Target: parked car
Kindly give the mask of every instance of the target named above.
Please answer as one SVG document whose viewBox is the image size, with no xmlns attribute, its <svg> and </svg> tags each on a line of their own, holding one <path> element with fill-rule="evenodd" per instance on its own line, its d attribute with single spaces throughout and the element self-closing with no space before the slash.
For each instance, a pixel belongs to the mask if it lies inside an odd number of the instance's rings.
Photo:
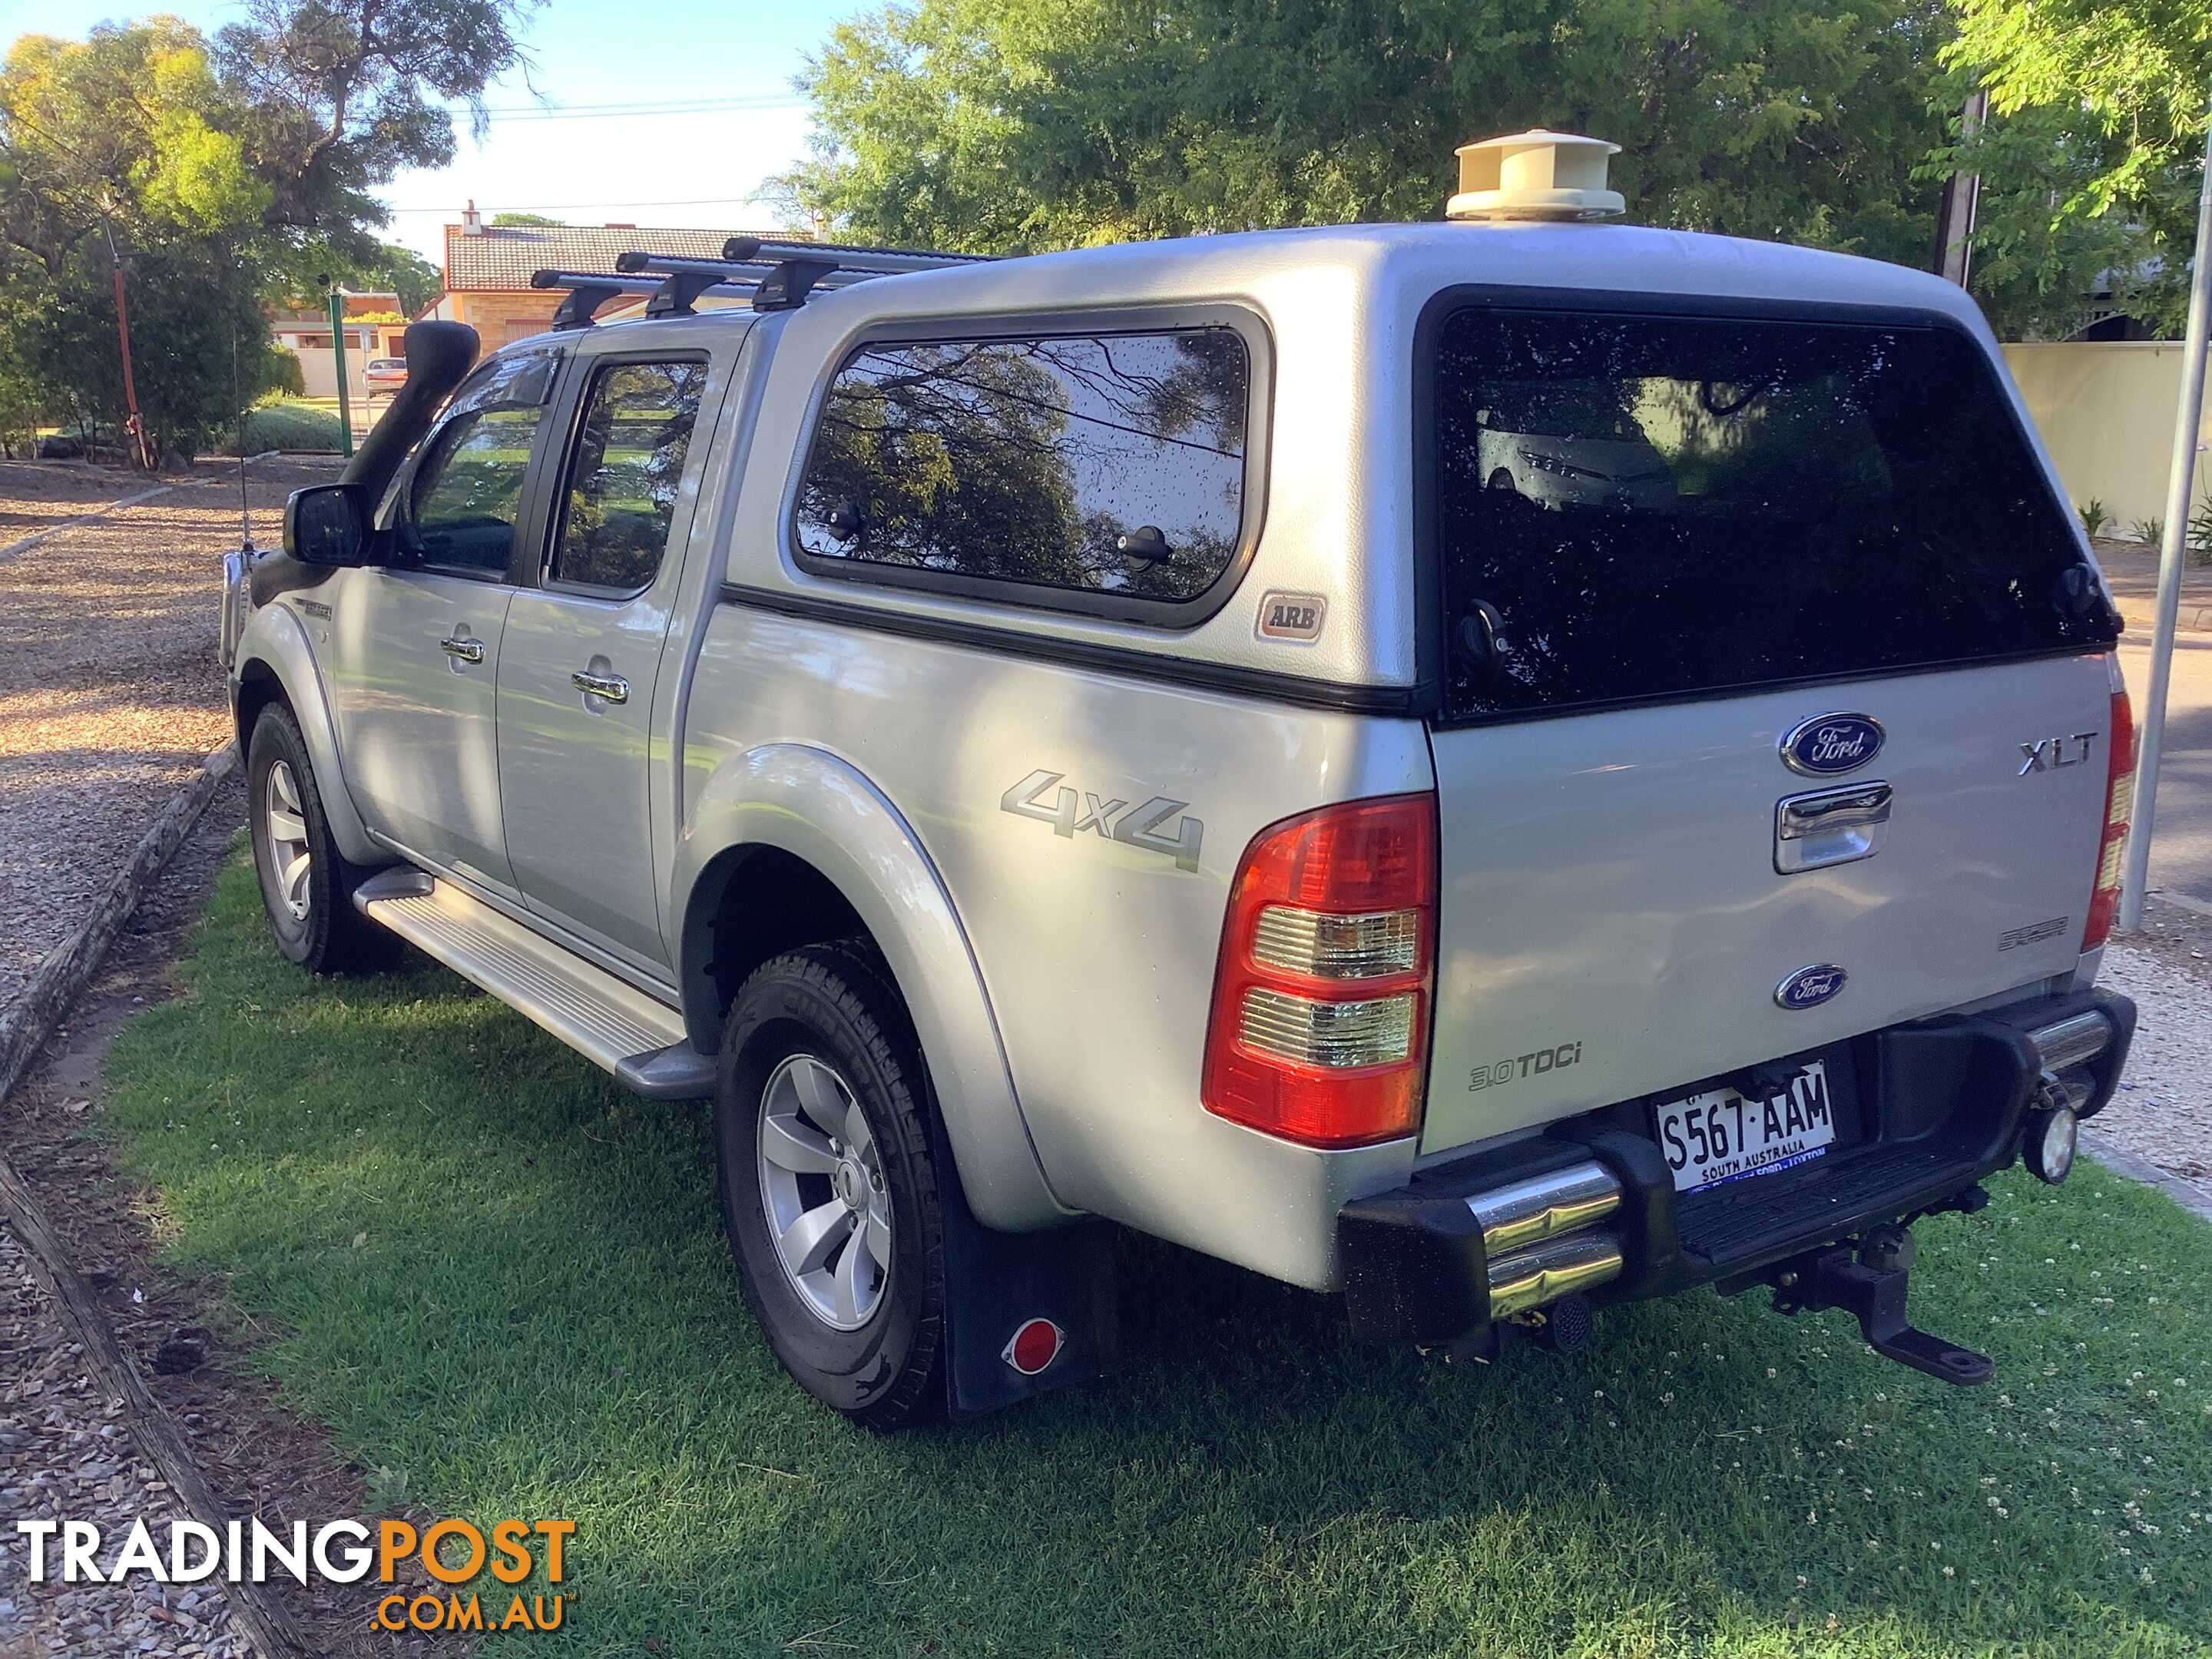
<svg viewBox="0 0 2212 1659">
<path fill-rule="evenodd" d="M 720 262 L 628 257 L 619 275 L 544 273 L 568 294 L 554 331 L 489 356 L 454 324 L 409 331 L 410 380 L 339 482 L 293 497 L 283 552 L 230 570 L 224 639 L 262 891 L 278 947 L 313 972 L 362 969 L 398 936 L 490 991 L 649 1099 L 713 1103 L 723 1208 L 745 1296 L 789 1372 L 817 1397 L 877 1428 L 981 1411 L 1110 1366 L 1116 1343 L 1111 1228 L 1130 1227 L 1318 1293 L 1339 1294 L 1359 1336 L 1489 1356 L 1519 1339 L 1577 1346 L 1601 1305 L 1703 1285 L 1770 1289 L 1783 1312 L 1848 1310 L 1877 1350 L 1954 1383 L 1986 1379 L 1989 1360 L 1906 1322 L 1913 1222 L 1986 1204 L 1985 1179 L 2020 1160 L 2052 1182 L 2118 1083 L 2135 1010 L 2094 983 L 2117 898 L 2133 749 L 2109 597 L 1976 306 L 1955 286 L 1893 264 L 1776 245 L 1517 216 L 1511 190 L 1489 221 L 1225 234 L 995 262 L 738 238 Z M 1589 510 L 1541 463 L 1501 460 L 1498 443 L 1604 476 Z M 652 295 L 645 320 L 592 325 L 593 312 L 623 293 Z"/>
<path fill-rule="evenodd" d="M 408 377 L 408 366 L 404 357 L 380 357 L 366 360 L 363 371 L 365 380 L 371 392 L 394 392 L 405 383 Z"/>
</svg>

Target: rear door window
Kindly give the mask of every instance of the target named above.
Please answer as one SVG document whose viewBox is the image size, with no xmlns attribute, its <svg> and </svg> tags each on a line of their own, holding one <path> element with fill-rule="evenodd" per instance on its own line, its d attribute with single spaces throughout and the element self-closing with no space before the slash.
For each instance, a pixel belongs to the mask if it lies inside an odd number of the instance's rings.
<svg viewBox="0 0 2212 1659">
<path fill-rule="evenodd" d="M 1229 327 L 1158 332 L 874 343 L 862 347 L 843 365 L 829 392 L 802 483 L 798 514 L 799 547 L 820 572 L 896 577 L 985 593 L 996 585 L 1176 603 L 1197 599 L 1224 572 L 1237 551 L 1243 522 L 1251 367 L 1243 337 Z"/>
<path fill-rule="evenodd" d="M 1441 331 L 1435 438 L 1449 717 L 1472 718 L 1650 699 L 2109 644 L 2112 622 L 2087 573 L 2065 507 L 2051 494 L 1986 358 L 1969 338 L 1944 326 L 1879 326 L 1741 319 L 1631 317 L 1468 307 Z"/>
</svg>

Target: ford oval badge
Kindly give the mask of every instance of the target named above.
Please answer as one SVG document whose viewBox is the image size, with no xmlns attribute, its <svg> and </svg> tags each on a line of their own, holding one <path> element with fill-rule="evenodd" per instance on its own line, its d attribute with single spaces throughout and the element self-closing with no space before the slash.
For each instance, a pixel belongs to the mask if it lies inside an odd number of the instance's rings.
<svg viewBox="0 0 2212 1659">
<path fill-rule="evenodd" d="M 1840 713 L 1820 715 L 1804 721 L 1784 733 L 1778 747 L 1784 763 L 1802 775 L 1815 776 L 1838 775 L 1871 762 L 1881 749 L 1886 736 L 1881 724 L 1870 717 L 1856 714 Z"/>
<path fill-rule="evenodd" d="M 1802 968 L 1785 978 L 1774 991 L 1774 1001 L 1784 1010 L 1802 1010 L 1820 1006 L 1838 994 L 1848 978 L 1844 969 L 1838 965 L 1822 963 Z"/>
</svg>

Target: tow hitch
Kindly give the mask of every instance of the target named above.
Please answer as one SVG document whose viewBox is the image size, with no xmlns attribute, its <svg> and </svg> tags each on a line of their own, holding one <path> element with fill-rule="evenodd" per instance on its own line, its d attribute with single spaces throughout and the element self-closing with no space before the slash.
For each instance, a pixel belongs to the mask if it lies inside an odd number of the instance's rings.
<svg viewBox="0 0 2212 1659">
<path fill-rule="evenodd" d="M 1840 1308 L 1856 1316 L 1866 1340 L 1878 1353 L 1948 1382 L 1962 1386 L 1981 1385 L 1995 1374 L 1992 1359 L 1914 1328 L 1906 1317 L 1907 1282 L 1917 1249 L 1911 1233 L 1903 1225 L 1886 1224 L 1870 1228 L 1857 1240 L 1816 1251 L 1779 1264 L 1765 1277 L 1774 1286 L 1774 1310 L 1787 1316 Z"/>
</svg>

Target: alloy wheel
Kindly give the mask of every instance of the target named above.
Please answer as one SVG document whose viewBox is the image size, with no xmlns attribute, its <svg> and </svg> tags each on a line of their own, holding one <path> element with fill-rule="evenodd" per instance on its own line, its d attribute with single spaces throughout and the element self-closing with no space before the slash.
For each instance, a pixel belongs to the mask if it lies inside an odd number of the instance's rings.
<svg viewBox="0 0 2212 1659">
<path fill-rule="evenodd" d="M 836 1330 L 852 1331 L 866 1323 L 882 1304 L 889 1283 L 892 1255 L 892 1212 L 875 1139 L 854 1091 L 832 1066 L 804 1052 L 781 1060 L 766 1082 L 759 1119 L 757 1164 L 761 1192 L 771 1237 L 787 1279 L 812 1314 Z"/>
<path fill-rule="evenodd" d="M 268 855 L 277 892 L 289 914 L 297 921 L 308 915 L 312 858 L 301 799 L 296 778 L 288 763 L 280 759 L 272 763 L 265 779 L 264 808 Z"/>
</svg>

